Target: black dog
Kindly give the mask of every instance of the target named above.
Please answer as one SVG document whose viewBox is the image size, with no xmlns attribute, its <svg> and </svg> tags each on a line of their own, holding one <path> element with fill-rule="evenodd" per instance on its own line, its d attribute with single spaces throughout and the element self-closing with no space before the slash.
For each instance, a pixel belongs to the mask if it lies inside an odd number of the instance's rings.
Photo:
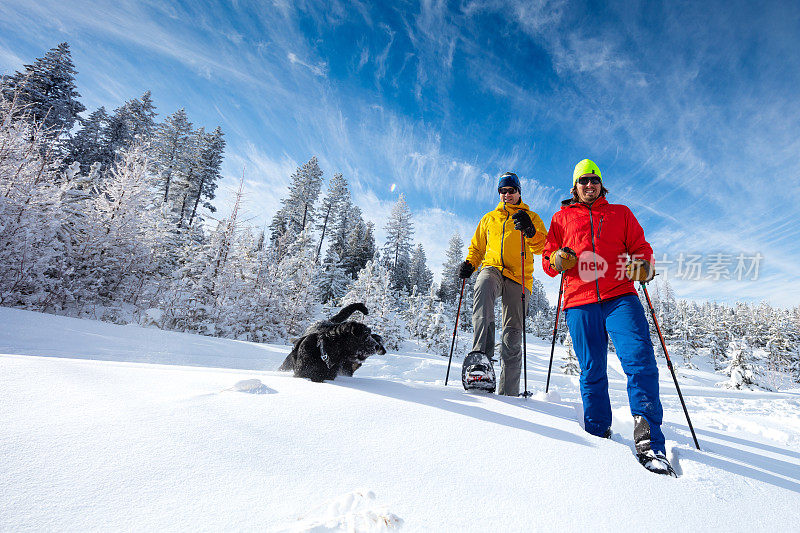
<svg viewBox="0 0 800 533">
<path fill-rule="evenodd" d="M 293 370 L 295 377 L 305 377 L 317 382 L 332 380 L 339 374 L 350 376 L 358 369 L 369 356 L 375 353 L 382 354 L 386 353 L 380 336 L 372 333 L 369 327 L 361 323 L 353 321 L 345 321 L 353 312 L 359 311 L 366 315 L 368 311 L 363 303 L 355 303 L 347 306 L 329 320 L 320 321 L 308 328 L 302 337 L 295 342 L 292 350 L 279 369 L 287 371 Z"/>
</svg>

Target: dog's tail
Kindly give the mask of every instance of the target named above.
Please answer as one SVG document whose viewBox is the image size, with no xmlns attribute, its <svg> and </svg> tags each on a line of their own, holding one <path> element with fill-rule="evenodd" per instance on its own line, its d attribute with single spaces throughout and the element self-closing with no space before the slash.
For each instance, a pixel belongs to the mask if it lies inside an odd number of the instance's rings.
<svg viewBox="0 0 800 533">
<path fill-rule="evenodd" d="M 330 322 L 336 323 L 340 323 L 344 321 L 348 318 L 355 312 L 358 311 L 365 315 L 368 315 L 368 310 L 364 303 L 354 303 L 346 306 L 337 313 L 337 314 L 330 318 Z"/>
</svg>

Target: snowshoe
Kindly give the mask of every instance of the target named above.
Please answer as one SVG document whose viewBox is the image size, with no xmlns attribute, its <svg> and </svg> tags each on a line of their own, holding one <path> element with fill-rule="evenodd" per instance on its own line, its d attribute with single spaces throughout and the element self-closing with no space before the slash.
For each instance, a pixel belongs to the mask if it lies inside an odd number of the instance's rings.
<svg viewBox="0 0 800 533">
<path fill-rule="evenodd" d="M 462 384 L 465 390 L 480 390 L 492 393 L 495 391 L 496 385 L 495 372 L 491 361 L 484 353 L 477 351 L 472 351 L 465 358 L 462 367 Z"/>
<path fill-rule="evenodd" d="M 657 474 L 666 475 L 677 478 L 678 477 L 666 456 L 663 452 L 655 452 L 649 449 L 647 452 L 637 453 L 637 458 L 643 467 L 652 472 Z"/>
</svg>

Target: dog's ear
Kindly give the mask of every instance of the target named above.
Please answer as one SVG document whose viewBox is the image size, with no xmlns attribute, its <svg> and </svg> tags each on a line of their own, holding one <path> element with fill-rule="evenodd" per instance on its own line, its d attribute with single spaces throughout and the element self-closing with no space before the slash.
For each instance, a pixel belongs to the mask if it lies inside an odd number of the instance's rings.
<svg viewBox="0 0 800 533">
<path fill-rule="evenodd" d="M 371 334 L 372 340 L 376 343 L 375 352 L 376 354 L 383 355 L 387 352 L 383 344 L 383 340 L 381 336 L 377 334 Z"/>
<path fill-rule="evenodd" d="M 346 322 L 336 327 L 334 331 L 340 335 L 358 337 L 366 337 L 370 335 L 371 331 L 368 326 L 358 322 Z"/>
</svg>

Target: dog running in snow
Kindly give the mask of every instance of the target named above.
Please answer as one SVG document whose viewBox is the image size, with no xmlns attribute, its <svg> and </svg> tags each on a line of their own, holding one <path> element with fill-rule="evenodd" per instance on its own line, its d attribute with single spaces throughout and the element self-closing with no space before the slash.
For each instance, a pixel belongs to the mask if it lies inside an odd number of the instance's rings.
<svg viewBox="0 0 800 533">
<path fill-rule="evenodd" d="M 368 326 L 359 322 L 345 320 L 357 310 L 367 316 L 368 311 L 364 303 L 354 303 L 345 307 L 338 313 L 329 319 L 318 322 L 310 326 L 299 339 L 295 341 L 293 348 L 278 370 L 293 371 L 295 377 L 308 378 L 315 382 L 334 379 L 338 374 L 352 376 L 368 357 L 376 353 L 382 355 L 386 353 L 381 336 L 372 333 Z"/>
</svg>

